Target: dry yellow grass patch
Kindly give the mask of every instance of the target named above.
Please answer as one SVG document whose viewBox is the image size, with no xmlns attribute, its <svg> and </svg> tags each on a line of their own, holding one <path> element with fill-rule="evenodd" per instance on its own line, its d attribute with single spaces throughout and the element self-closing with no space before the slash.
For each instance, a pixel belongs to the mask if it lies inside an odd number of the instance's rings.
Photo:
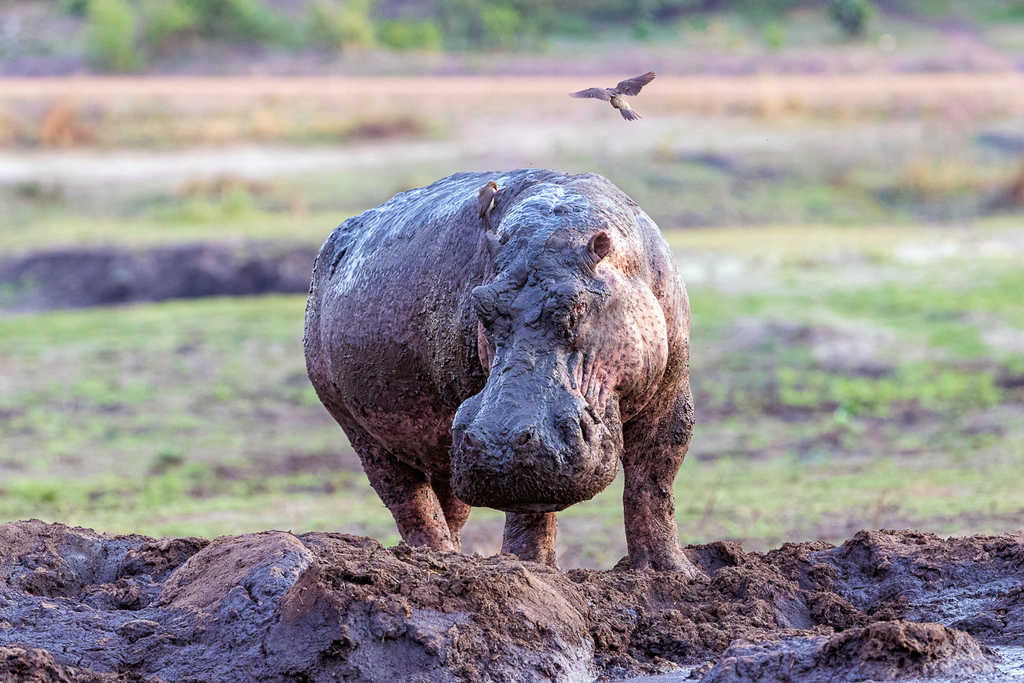
<svg viewBox="0 0 1024 683">
<path fill-rule="evenodd" d="M 0 80 L 0 145 L 29 147 L 81 145 L 124 146 L 218 144 L 246 141 L 326 142 L 353 138 L 430 134 L 455 121 L 492 118 L 523 119 L 608 116 L 593 103 L 571 102 L 566 94 L 588 85 L 613 85 L 623 74 L 596 77 L 457 76 L 453 77 L 254 77 L 248 78 L 178 77 L 85 77 Z M 736 77 L 699 76 L 691 77 L 662 76 L 637 98 L 638 108 L 651 114 L 741 115 L 774 120 L 806 117 L 829 119 L 933 117 L 958 123 L 982 118 L 1024 114 L 1024 75 L 1013 72 L 984 74 L 763 75 Z"/>
</svg>

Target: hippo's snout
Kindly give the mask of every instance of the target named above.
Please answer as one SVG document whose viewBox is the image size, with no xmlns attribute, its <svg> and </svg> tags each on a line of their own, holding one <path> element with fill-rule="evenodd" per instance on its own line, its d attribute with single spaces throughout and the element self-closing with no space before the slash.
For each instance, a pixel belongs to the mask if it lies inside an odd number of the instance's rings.
<svg viewBox="0 0 1024 683">
<path fill-rule="evenodd" d="M 579 395 L 566 392 L 558 403 L 541 401 L 533 413 L 522 409 L 532 406 L 512 406 L 507 401 L 487 402 L 486 392 L 467 400 L 460 408 L 453 423 L 452 484 L 457 497 L 470 505 L 490 507 L 511 512 L 552 512 L 591 498 L 606 487 L 616 475 L 618 454 L 621 447 L 621 430 L 609 428 Z"/>
</svg>

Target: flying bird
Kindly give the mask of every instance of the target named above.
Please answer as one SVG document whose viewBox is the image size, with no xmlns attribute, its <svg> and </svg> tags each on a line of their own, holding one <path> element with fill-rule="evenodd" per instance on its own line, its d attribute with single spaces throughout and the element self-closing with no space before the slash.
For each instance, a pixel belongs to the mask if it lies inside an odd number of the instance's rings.
<svg viewBox="0 0 1024 683">
<path fill-rule="evenodd" d="M 479 216 L 483 221 L 487 230 L 491 231 L 490 217 L 490 213 L 495 204 L 495 198 L 498 192 L 497 182 L 491 180 L 478 191 L 478 208 Z"/>
<path fill-rule="evenodd" d="M 640 93 L 641 89 L 655 78 L 655 73 L 651 71 L 642 75 L 627 79 L 620 82 L 613 88 L 590 88 L 569 94 L 575 98 L 588 98 L 599 99 L 610 103 L 614 108 L 618 109 L 623 118 L 628 121 L 640 119 L 640 115 L 633 111 L 626 99 L 626 96 L 634 96 Z"/>
</svg>

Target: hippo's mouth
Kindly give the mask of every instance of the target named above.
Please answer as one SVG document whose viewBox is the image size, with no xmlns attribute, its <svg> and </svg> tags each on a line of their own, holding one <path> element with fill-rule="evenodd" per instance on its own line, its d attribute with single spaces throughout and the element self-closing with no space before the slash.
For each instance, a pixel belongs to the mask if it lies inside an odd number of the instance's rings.
<svg viewBox="0 0 1024 683">
<path fill-rule="evenodd" d="M 504 350 L 494 362 L 483 390 L 465 400 L 457 410 L 452 423 L 451 482 L 455 495 L 468 505 L 488 507 L 510 512 L 529 513 L 553 512 L 589 499 L 608 486 L 616 476 L 623 440 L 617 400 L 613 395 L 602 408 L 592 404 L 567 378 L 565 354 L 558 350 L 548 353 L 534 352 L 532 345 L 505 343 Z"/>
<path fill-rule="evenodd" d="M 463 445 L 453 449 L 451 468 L 452 473 L 451 482 L 455 495 L 466 504 L 519 513 L 557 512 L 577 503 L 589 500 L 609 485 L 616 475 L 618 459 L 614 451 L 603 453 L 588 453 L 586 457 L 576 458 L 574 464 L 553 460 L 539 463 L 535 460 L 525 460 L 514 457 L 511 452 L 500 453 L 486 452 L 464 446 L 464 440 Z"/>
</svg>

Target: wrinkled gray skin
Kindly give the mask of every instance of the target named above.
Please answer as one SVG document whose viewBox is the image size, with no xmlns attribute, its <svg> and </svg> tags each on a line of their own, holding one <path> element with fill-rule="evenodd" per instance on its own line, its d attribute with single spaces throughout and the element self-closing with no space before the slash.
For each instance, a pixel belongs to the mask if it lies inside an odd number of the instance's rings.
<svg viewBox="0 0 1024 683">
<path fill-rule="evenodd" d="M 679 547 L 671 484 L 684 458 L 692 430 L 693 410 L 688 377 L 689 304 L 671 253 L 656 225 L 635 203 L 603 177 L 529 169 L 503 173 L 462 173 L 400 195 L 339 225 L 322 247 L 316 261 L 307 309 L 305 343 L 307 370 L 319 397 L 347 434 L 376 492 L 394 516 L 403 538 L 410 544 L 460 550 L 459 533 L 473 505 L 506 510 L 503 551 L 554 566 L 555 512 L 594 496 L 614 480 L 620 460 L 625 474 L 624 511 L 630 567 L 696 572 Z M 477 191 L 492 179 L 499 187 L 488 233 L 478 215 Z"/>
</svg>

